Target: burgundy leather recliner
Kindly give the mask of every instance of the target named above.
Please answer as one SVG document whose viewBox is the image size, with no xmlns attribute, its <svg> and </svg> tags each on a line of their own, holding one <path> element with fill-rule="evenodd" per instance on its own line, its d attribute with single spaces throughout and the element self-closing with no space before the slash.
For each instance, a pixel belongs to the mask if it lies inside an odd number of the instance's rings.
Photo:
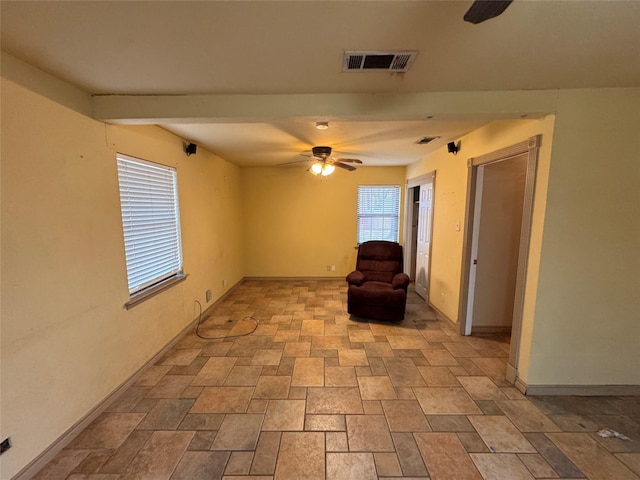
<svg viewBox="0 0 640 480">
<path fill-rule="evenodd" d="M 405 314 L 407 291 L 410 279 L 403 271 L 403 248 L 399 243 L 384 241 L 368 241 L 359 245 L 356 269 L 345 278 L 349 285 L 348 290 L 348 313 L 360 317 L 379 320 L 392 321 L 401 321 Z"/>
</svg>

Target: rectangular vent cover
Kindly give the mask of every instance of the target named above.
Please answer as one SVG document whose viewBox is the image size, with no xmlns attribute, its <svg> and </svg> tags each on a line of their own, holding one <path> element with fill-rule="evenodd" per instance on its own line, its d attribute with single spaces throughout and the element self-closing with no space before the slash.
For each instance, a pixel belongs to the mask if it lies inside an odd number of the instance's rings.
<svg viewBox="0 0 640 480">
<path fill-rule="evenodd" d="M 418 139 L 415 143 L 421 145 L 427 144 L 434 140 L 435 140 L 441 137 L 430 137 L 426 136 Z"/>
<path fill-rule="evenodd" d="M 343 71 L 348 72 L 361 71 L 378 71 L 401 72 L 406 72 L 413 62 L 418 53 L 417 51 L 401 51 L 393 52 L 371 51 L 361 52 L 363 51 L 346 51 L 344 55 Z"/>
</svg>

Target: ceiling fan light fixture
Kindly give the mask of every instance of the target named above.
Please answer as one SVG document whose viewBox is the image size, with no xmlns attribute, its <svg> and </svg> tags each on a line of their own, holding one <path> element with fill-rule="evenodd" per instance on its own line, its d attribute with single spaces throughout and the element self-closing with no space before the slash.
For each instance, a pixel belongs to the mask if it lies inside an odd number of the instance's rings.
<svg viewBox="0 0 640 480">
<path fill-rule="evenodd" d="M 322 168 L 322 174 L 323 176 L 327 176 L 331 174 L 335 171 L 335 166 L 331 164 L 325 164 Z"/>
<path fill-rule="evenodd" d="M 318 162 L 317 162 L 313 164 L 312 164 L 309 171 L 314 175 L 317 175 L 323 172 L 323 167 L 322 163 Z"/>
<path fill-rule="evenodd" d="M 316 122 L 315 128 L 319 130 L 327 130 L 329 127 L 329 122 Z"/>
</svg>

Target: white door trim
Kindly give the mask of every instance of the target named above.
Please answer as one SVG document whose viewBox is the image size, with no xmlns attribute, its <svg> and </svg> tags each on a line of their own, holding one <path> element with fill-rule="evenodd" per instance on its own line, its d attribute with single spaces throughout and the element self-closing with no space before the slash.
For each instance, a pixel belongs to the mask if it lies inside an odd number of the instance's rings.
<svg viewBox="0 0 640 480">
<path fill-rule="evenodd" d="M 476 207 L 476 185 L 479 166 L 500 161 L 527 153 L 527 168 L 525 184 L 523 212 L 518 260 L 510 350 L 507 372 L 507 380 L 514 382 L 517 376 L 518 358 L 519 354 L 526 278 L 532 219 L 535 181 L 538 153 L 541 142 L 541 135 L 536 135 L 523 142 L 468 160 L 467 203 L 465 215 L 465 225 L 468 226 L 473 220 Z M 473 228 L 466 228 L 464 236 L 458 324 L 460 324 L 460 334 L 467 335 L 467 314 L 469 295 L 469 282 L 472 259 Z"/>
<path fill-rule="evenodd" d="M 467 307 L 464 331 L 463 335 L 471 335 L 473 316 L 473 306 L 475 298 L 475 284 L 476 264 L 475 260 L 478 256 L 478 241 L 479 237 L 481 214 L 484 169 L 479 167 L 476 171 L 476 183 L 474 203 L 474 214 L 471 223 L 471 257 L 469 267 L 469 279 L 467 295 Z"/>
</svg>

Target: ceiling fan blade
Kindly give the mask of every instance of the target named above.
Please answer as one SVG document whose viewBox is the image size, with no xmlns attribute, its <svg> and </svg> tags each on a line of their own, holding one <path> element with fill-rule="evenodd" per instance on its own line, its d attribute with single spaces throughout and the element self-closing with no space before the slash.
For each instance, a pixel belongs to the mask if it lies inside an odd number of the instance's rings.
<svg viewBox="0 0 640 480">
<path fill-rule="evenodd" d="M 280 167 L 294 166 L 298 164 L 305 164 L 310 162 L 307 160 L 297 160 L 295 161 L 278 164 L 277 166 Z"/>
<path fill-rule="evenodd" d="M 469 9 L 465 14 L 463 20 L 474 24 L 478 24 L 487 20 L 498 16 L 503 13 L 512 2 L 512 0 L 475 0 Z"/>
<path fill-rule="evenodd" d="M 334 166 L 345 169 L 345 170 L 352 171 L 356 170 L 356 167 L 355 167 L 351 165 L 345 164 L 338 161 L 332 163 Z"/>
<path fill-rule="evenodd" d="M 358 159 L 343 158 L 339 158 L 335 161 L 350 163 L 362 164 L 363 163 L 362 161 Z"/>
<path fill-rule="evenodd" d="M 326 159 L 323 158 L 319 156 L 311 154 L 312 153 L 301 153 L 300 156 L 308 157 L 309 158 L 313 160 L 324 162 Z"/>
</svg>

